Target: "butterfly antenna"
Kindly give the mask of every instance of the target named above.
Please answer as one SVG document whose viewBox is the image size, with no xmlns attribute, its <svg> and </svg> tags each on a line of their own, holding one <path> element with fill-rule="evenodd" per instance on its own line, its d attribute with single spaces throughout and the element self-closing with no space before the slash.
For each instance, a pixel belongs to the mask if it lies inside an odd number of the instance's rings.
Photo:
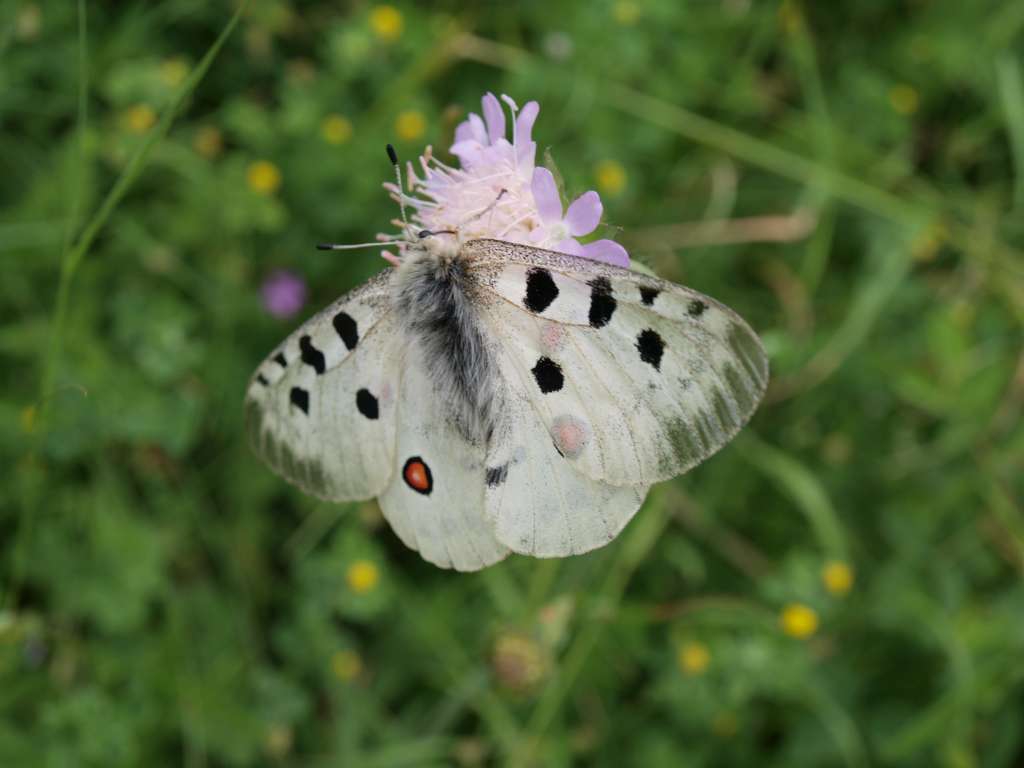
<svg viewBox="0 0 1024 768">
<path fill-rule="evenodd" d="M 404 230 L 407 235 L 410 231 L 406 213 L 405 196 L 400 165 L 397 154 L 392 144 L 388 143 L 386 146 L 388 157 L 393 166 L 395 171 L 398 190 L 401 216 L 403 223 Z"/>
<path fill-rule="evenodd" d="M 399 240 L 391 240 L 385 241 L 356 244 L 347 244 L 317 243 L 316 248 L 320 250 L 345 250 L 365 248 L 384 247 L 392 245 L 400 245 L 405 241 Z"/>
</svg>

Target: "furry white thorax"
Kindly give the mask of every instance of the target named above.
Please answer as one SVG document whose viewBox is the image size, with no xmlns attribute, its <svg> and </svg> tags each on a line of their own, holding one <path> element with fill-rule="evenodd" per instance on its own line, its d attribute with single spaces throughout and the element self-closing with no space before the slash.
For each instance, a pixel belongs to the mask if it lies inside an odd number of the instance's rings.
<svg viewBox="0 0 1024 768">
<path fill-rule="evenodd" d="M 479 309 L 480 287 L 470 265 L 463 254 L 457 235 L 430 234 L 406 247 L 404 255 L 392 278 L 392 301 L 406 335 L 407 365 L 420 364 L 425 368 L 438 396 L 448 410 L 452 424 L 469 443 L 485 446 L 497 427 L 502 398 L 497 368 Z"/>
</svg>

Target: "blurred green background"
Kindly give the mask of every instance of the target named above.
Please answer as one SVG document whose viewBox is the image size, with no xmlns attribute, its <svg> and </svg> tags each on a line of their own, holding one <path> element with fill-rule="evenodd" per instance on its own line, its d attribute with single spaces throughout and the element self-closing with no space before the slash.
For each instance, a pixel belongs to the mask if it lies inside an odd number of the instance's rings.
<svg viewBox="0 0 1024 768">
<path fill-rule="evenodd" d="M 232 27 L 238 3 L 189 0 L 155 3 L 0 0 L 0 461 L 0 766 L 530 766 L 1017 766 L 1024 765 L 1024 357 L 1024 3 L 954 0 L 684 0 L 420 4 L 253 0 Z M 372 503 L 334 507 L 300 495 L 251 456 L 240 420 L 244 387 L 257 362 L 302 320 L 384 266 L 374 252 L 317 253 L 314 242 L 371 240 L 396 212 L 380 185 L 390 177 L 385 141 L 409 159 L 431 143 L 444 155 L 456 124 L 487 90 L 542 104 L 534 136 L 551 151 L 571 195 L 596 187 L 612 232 L 640 262 L 732 305 L 762 334 L 773 361 L 773 386 L 749 429 L 690 475 L 657 487 L 622 537 L 594 554 L 555 562 L 516 557 L 476 575 L 440 571 L 402 547 Z M 292 318 L 271 314 L 260 290 L 281 269 L 308 295 Z"/>
</svg>

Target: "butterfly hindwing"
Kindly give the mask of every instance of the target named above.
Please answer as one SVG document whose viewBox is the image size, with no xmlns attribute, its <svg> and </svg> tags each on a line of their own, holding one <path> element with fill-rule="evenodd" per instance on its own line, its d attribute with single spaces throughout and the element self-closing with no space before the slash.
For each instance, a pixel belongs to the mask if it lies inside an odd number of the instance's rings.
<svg viewBox="0 0 1024 768">
<path fill-rule="evenodd" d="M 648 490 L 646 486 L 614 486 L 591 479 L 575 470 L 554 445 L 544 424 L 520 391 L 509 395 L 505 405 L 511 418 L 501 440 L 493 443 L 487 457 L 486 480 L 486 511 L 498 540 L 516 552 L 537 557 L 551 557 L 581 554 L 605 545 L 617 535 L 640 507 Z"/>
<path fill-rule="evenodd" d="M 532 386 L 526 388 L 533 408 L 555 441 L 576 437 L 576 421 L 587 424 L 587 439 L 570 457 L 573 467 L 587 477 L 616 485 L 648 485 L 684 472 L 708 457 L 730 440 L 754 412 L 768 381 L 767 359 L 758 339 L 741 318 L 718 302 L 681 286 L 646 275 L 581 258 L 503 242 L 482 240 L 469 242 L 463 248 L 481 269 L 486 284 L 505 300 L 491 326 L 504 336 L 516 367 Z"/>
<path fill-rule="evenodd" d="M 423 558 L 441 567 L 467 571 L 478 570 L 504 558 L 510 550 L 495 538 L 493 526 L 484 514 L 485 464 L 485 447 L 470 444 L 458 432 L 443 406 L 443 400 L 427 377 L 428 368 L 417 358 L 418 350 L 411 349 L 402 369 L 394 471 L 391 482 L 379 499 L 380 506 L 391 527 L 407 546 L 420 552 Z"/>
<path fill-rule="evenodd" d="M 299 327 L 259 366 L 249 385 L 246 400 L 247 427 L 255 452 L 285 478 L 317 497 L 338 501 L 371 498 L 385 489 L 392 473 L 395 435 L 395 414 L 399 376 L 400 336 L 390 305 L 387 284 L 387 271 L 346 295 Z"/>
</svg>

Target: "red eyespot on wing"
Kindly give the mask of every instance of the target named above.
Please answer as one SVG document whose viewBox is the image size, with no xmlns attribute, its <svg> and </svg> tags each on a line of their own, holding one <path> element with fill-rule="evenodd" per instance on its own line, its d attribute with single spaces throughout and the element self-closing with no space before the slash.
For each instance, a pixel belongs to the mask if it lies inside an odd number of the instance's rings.
<svg viewBox="0 0 1024 768">
<path fill-rule="evenodd" d="M 402 472 L 405 483 L 415 491 L 421 494 L 428 495 L 431 493 L 433 486 L 432 474 L 429 468 L 420 457 L 416 456 L 410 458 L 406 461 Z"/>
</svg>

